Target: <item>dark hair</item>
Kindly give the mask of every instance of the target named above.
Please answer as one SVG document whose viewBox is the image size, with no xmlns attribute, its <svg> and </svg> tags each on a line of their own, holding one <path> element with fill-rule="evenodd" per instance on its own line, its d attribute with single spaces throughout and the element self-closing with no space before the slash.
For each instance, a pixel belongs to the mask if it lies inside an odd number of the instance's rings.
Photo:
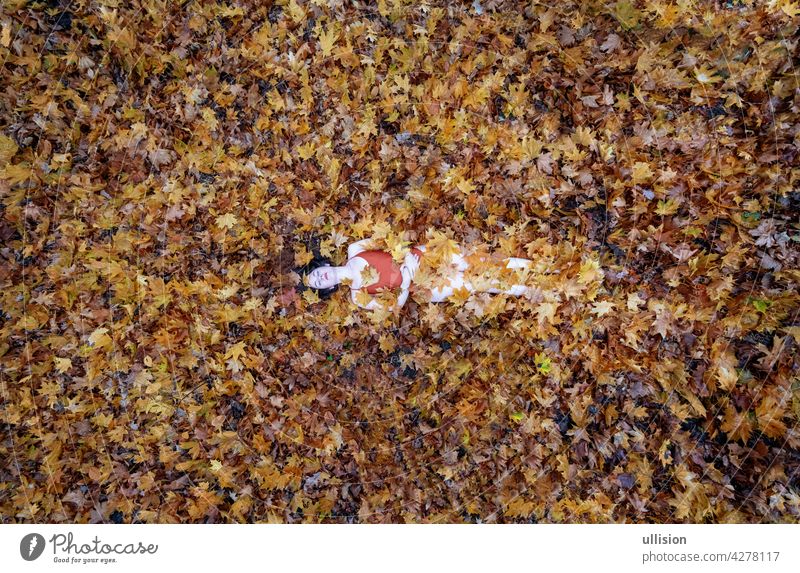
<svg viewBox="0 0 800 573">
<path fill-rule="evenodd" d="M 296 272 L 302 276 L 308 274 L 317 268 L 324 266 L 335 266 L 328 258 L 315 254 L 312 260 L 302 267 L 296 269 Z M 338 290 L 340 284 L 337 284 L 332 287 L 325 289 L 320 289 L 304 285 L 302 281 L 297 286 L 298 293 L 302 293 L 305 289 L 310 289 L 317 293 L 320 299 L 328 299 L 332 294 Z"/>
</svg>

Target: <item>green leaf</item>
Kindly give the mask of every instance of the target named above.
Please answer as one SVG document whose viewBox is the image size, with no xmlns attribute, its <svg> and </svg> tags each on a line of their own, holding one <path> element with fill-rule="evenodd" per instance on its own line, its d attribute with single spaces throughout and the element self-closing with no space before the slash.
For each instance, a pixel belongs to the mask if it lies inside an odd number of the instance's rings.
<svg viewBox="0 0 800 573">
<path fill-rule="evenodd" d="M 617 2 L 614 8 L 614 14 L 617 19 L 625 30 L 633 29 L 638 25 L 642 14 L 639 10 L 635 8 L 631 2 L 627 0 L 623 0 L 618 2 Z"/>
<path fill-rule="evenodd" d="M 524 418 L 524 414 L 521 412 L 515 412 L 511 414 L 510 413 L 510 418 L 516 422 L 518 423 L 522 421 Z"/>
<path fill-rule="evenodd" d="M 551 369 L 551 361 L 549 357 L 544 353 L 542 352 L 535 355 L 535 361 L 540 372 L 544 374 L 548 374 Z"/>
</svg>

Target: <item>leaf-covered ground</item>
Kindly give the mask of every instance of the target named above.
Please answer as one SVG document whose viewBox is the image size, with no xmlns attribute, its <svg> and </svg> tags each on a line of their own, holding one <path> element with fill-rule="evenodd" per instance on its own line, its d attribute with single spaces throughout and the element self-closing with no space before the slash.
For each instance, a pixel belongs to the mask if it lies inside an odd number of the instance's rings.
<svg viewBox="0 0 800 573">
<path fill-rule="evenodd" d="M 797 522 L 800 515 L 799 249 L 797 24 L 798 1 L 434 2 L 101 0 L 92 2 L 8 0 L 0 16 L 0 518 L 6 522 Z M 302 287 L 300 269 L 317 253 L 343 264 L 348 243 L 374 235 L 391 247 L 424 240 L 531 258 L 542 297 L 531 299 L 483 294 L 434 305 L 412 298 L 399 314 L 377 315 L 355 308 L 343 288 L 324 300 Z"/>
</svg>

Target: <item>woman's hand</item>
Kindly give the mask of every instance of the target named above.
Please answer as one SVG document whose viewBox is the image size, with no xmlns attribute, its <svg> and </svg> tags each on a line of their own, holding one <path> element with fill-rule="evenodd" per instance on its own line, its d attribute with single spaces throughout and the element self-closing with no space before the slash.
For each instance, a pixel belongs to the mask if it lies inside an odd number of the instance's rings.
<svg viewBox="0 0 800 573">
<path fill-rule="evenodd" d="M 381 308 L 382 305 L 374 299 L 370 300 L 368 304 L 364 305 L 358 301 L 357 297 L 358 289 L 351 289 L 351 299 L 354 304 L 363 309 L 370 310 Z M 398 311 L 403 307 L 407 300 L 409 295 L 409 290 L 404 288 L 399 295 L 396 304 L 389 308 L 389 312 L 394 312 Z"/>
<path fill-rule="evenodd" d="M 360 291 L 357 289 L 351 289 L 351 301 L 359 307 L 364 309 L 371 310 L 377 308 L 381 306 L 377 301 L 373 299 L 369 301 L 366 305 L 359 302 L 357 296 Z"/>
<path fill-rule="evenodd" d="M 403 264 L 401 266 L 401 273 L 403 277 L 401 288 L 405 290 L 409 288 L 414 276 L 419 268 L 420 262 L 418 257 L 413 252 L 409 251 L 405 256 Z"/>
</svg>

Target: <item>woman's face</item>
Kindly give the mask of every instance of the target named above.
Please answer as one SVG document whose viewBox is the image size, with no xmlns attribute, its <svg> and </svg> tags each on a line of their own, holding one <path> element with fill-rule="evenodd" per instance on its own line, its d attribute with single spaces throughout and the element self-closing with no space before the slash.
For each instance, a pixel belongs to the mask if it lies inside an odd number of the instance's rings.
<svg viewBox="0 0 800 573">
<path fill-rule="evenodd" d="M 308 276 L 308 283 L 310 287 L 317 289 L 325 289 L 333 287 L 337 284 L 336 276 L 333 267 L 329 266 L 321 266 L 310 272 Z"/>
</svg>

